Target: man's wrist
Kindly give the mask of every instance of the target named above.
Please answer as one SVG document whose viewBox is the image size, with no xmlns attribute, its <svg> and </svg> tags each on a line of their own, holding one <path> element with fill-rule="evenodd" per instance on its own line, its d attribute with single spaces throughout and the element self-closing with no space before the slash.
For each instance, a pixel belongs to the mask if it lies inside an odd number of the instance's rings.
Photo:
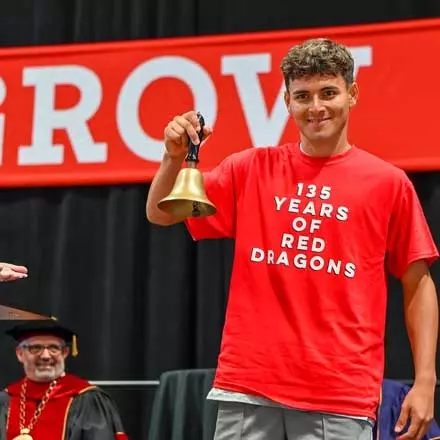
<svg viewBox="0 0 440 440">
<path fill-rule="evenodd" d="M 424 372 L 422 373 L 416 374 L 414 385 L 421 386 L 429 388 L 435 388 L 437 382 L 437 378 L 435 372 Z"/>
<path fill-rule="evenodd" d="M 182 153 L 181 155 L 173 156 L 175 155 L 170 155 L 166 149 L 163 156 L 163 160 L 166 161 L 170 161 L 172 162 L 181 164 L 184 160 L 186 156 L 186 153 Z"/>
</svg>

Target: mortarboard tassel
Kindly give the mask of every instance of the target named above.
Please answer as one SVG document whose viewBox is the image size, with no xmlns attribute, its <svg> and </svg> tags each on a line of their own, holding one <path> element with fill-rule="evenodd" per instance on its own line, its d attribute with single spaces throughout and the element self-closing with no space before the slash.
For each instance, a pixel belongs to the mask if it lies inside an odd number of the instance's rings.
<svg viewBox="0 0 440 440">
<path fill-rule="evenodd" d="M 74 357 L 78 356 L 78 344 L 76 335 L 73 335 L 72 338 L 72 356 Z"/>
</svg>

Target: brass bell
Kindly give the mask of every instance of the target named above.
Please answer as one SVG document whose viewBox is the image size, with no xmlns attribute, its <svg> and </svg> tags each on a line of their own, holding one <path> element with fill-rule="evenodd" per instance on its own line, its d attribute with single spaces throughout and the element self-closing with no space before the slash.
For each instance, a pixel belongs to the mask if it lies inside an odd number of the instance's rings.
<svg viewBox="0 0 440 440">
<path fill-rule="evenodd" d="M 189 151 L 186 159 L 187 167 L 183 169 L 179 172 L 172 190 L 169 195 L 158 202 L 158 208 L 177 217 L 203 217 L 215 214 L 217 211 L 215 206 L 207 197 L 204 186 L 203 175 L 197 168 L 197 164 L 199 161 L 198 156 L 200 144 L 196 146 L 192 141 L 189 141 Z M 200 143 L 202 141 L 204 120 L 199 112 L 198 116 L 201 129 L 199 134 Z"/>
<path fill-rule="evenodd" d="M 201 217 L 211 215 L 216 213 L 216 206 L 207 198 L 203 182 L 203 175 L 198 169 L 189 167 L 181 170 L 177 176 L 176 181 L 170 194 L 159 202 L 158 207 L 162 210 L 175 216 L 184 217 Z"/>
</svg>

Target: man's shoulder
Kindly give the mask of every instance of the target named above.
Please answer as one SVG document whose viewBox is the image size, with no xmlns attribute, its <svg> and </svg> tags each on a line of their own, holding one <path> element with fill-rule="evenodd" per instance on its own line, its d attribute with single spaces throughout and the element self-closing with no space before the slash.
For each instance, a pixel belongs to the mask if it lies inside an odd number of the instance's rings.
<svg viewBox="0 0 440 440">
<path fill-rule="evenodd" d="M 397 179 L 401 179 L 406 175 L 404 171 L 400 168 L 394 164 L 380 157 L 375 155 L 364 149 L 356 147 L 357 151 L 356 160 L 364 166 L 373 168 L 376 172 L 382 172 L 388 175 Z"/>
<path fill-rule="evenodd" d="M 78 376 L 71 374 L 66 374 L 63 379 L 63 383 L 66 387 L 70 388 L 80 394 L 93 390 L 97 390 L 97 387 L 88 381 Z"/>
<path fill-rule="evenodd" d="M 86 407 L 90 405 L 94 405 L 110 407 L 114 407 L 114 403 L 112 398 L 108 392 L 102 388 L 98 386 L 89 383 L 88 386 L 84 387 L 73 396 L 74 401 L 82 407 Z"/>
<path fill-rule="evenodd" d="M 225 159 L 229 161 L 234 165 L 246 164 L 250 165 L 252 164 L 254 165 L 259 162 L 266 159 L 270 159 L 272 161 L 277 160 L 277 158 L 281 158 L 288 154 L 289 150 L 295 144 L 288 143 L 274 146 L 252 146 L 239 151 L 232 153 Z"/>
<path fill-rule="evenodd" d="M 224 159 L 228 161 L 229 161 L 234 164 L 240 163 L 247 162 L 251 161 L 253 157 L 258 154 L 259 149 L 251 146 L 242 150 L 236 151 L 232 153 Z"/>
<path fill-rule="evenodd" d="M 9 384 L 7 386 L 3 391 L 9 395 L 18 394 L 21 392 L 21 388 L 24 378 L 22 378 Z"/>
</svg>

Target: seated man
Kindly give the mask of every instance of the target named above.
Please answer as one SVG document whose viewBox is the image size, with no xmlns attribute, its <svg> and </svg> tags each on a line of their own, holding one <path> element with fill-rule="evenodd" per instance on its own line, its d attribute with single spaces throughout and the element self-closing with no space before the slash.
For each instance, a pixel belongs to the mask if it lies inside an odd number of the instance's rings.
<svg viewBox="0 0 440 440">
<path fill-rule="evenodd" d="M 65 362 L 75 338 L 73 332 L 59 325 L 55 320 L 34 320 L 17 326 L 6 332 L 18 342 L 16 350 L 17 359 L 24 366 L 24 378 L 12 384 L 5 390 L 9 398 L 0 397 L 0 433 L 6 433 L 6 440 L 107 440 L 114 439 L 123 440 L 128 438 L 124 433 L 119 414 L 111 398 L 100 389 L 80 378 L 65 372 Z M 75 346 L 71 348 L 74 354 Z"/>
</svg>

